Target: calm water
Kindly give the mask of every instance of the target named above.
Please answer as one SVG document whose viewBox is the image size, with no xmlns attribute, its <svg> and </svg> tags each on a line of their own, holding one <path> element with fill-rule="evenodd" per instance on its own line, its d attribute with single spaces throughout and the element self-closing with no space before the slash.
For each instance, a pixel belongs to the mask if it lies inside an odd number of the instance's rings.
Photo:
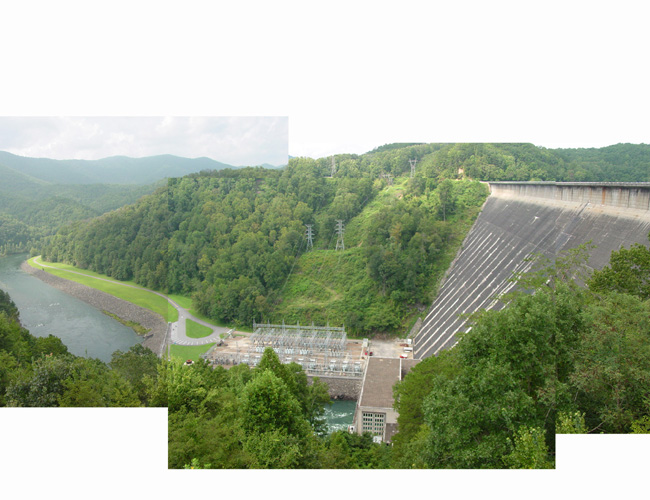
<svg viewBox="0 0 650 500">
<path fill-rule="evenodd" d="M 325 409 L 325 416 L 330 433 L 339 430 L 347 430 L 347 426 L 352 424 L 355 409 L 356 405 L 356 401 L 352 400 L 351 401 L 345 400 L 333 400 L 332 405 L 328 408 Z"/>
<path fill-rule="evenodd" d="M 107 362 L 115 350 L 127 350 L 141 340 L 133 330 L 105 315 L 100 311 L 44 283 L 38 279 L 20 270 L 20 264 L 26 259 L 26 255 L 13 255 L 0 258 L 0 288 L 9 294 L 19 310 L 22 325 L 33 335 L 39 337 L 51 334 L 60 338 L 72 354 L 100 359 Z"/>
</svg>

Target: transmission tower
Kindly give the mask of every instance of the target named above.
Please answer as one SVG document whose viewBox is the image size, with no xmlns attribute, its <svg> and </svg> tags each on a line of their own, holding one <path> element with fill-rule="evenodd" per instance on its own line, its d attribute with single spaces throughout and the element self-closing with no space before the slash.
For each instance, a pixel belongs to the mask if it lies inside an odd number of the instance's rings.
<svg viewBox="0 0 650 500">
<path fill-rule="evenodd" d="M 313 225 L 311 224 L 307 224 L 306 226 L 307 246 L 307 250 L 312 249 L 313 249 L 313 228 L 312 230 Z"/>
<path fill-rule="evenodd" d="M 336 172 L 336 165 L 334 156 L 332 156 L 331 174 L 331 177 L 335 177 L 334 176 Z"/>
<path fill-rule="evenodd" d="M 383 173 L 383 171 L 380 175 L 381 180 L 382 179 L 385 179 L 387 183 L 387 185 L 392 185 L 392 182 L 393 178 L 391 174 Z"/>
<path fill-rule="evenodd" d="M 337 223 L 336 232 L 338 236 L 336 247 L 336 250 L 343 250 L 345 249 L 344 244 L 344 240 L 343 235 L 344 231 L 343 222 L 342 220 L 338 220 L 336 221 Z"/>
<path fill-rule="evenodd" d="M 417 160 L 418 159 L 409 159 L 411 169 L 411 173 L 410 177 L 413 178 L 415 174 L 415 167 Z"/>
</svg>

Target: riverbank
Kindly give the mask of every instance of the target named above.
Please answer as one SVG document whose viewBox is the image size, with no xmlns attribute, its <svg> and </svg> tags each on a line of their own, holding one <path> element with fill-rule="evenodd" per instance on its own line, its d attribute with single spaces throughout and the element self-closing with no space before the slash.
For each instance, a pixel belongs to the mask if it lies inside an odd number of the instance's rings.
<svg viewBox="0 0 650 500">
<path fill-rule="evenodd" d="M 167 322 L 158 314 L 88 286 L 58 277 L 39 269 L 34 268 L 23 262 L 20 267 L 24 271 L 51 286 L 94 307 L 100 311 L 104 310 L 119 317 L 125 321 L 131 321 L 139 324 L 150 331 L 141 344 L 147 347 L 157 354 L 161 353 L 167 332 Z"/>
</svg>

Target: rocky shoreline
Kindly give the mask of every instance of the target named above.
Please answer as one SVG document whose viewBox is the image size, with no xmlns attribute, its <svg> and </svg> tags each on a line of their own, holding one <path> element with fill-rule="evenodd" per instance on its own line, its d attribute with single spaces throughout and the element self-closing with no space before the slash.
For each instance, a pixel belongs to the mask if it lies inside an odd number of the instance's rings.
<svg viewBox="0 0 650 500">
<path fill-rule="evenodd" d="M 64 279 L 41 270 L 33 268 L 24 261 L 21 265 L 22 270 L 34 276 L 47 284 L 72 296 L 102 311 L 106 311 L 113 314 L 126 321 L 133 321 L 148 329 L 149 333 L 145 336 L 142 345 L 147 347 L 160 356 L 163 348 L 167 332 L 167 322 L 158 314 L 101 291 L 76 282 Z"/>
</svg>

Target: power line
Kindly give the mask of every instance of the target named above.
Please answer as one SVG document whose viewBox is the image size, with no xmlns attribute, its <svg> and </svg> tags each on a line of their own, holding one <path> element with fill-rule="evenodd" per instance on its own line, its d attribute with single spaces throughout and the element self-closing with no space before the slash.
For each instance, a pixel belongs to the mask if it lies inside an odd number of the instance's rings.
<svg viewBox="0 0 650 500">
<path fill-rule="evenodd" d="M 338 236 L 336 247 L 336 250 L 345 250 L 343 234 L 344 232 L 343 220 L 339 220 L 335 221 L 337 222 L 336 232 Z"/>
<path fill-rule="evenodd" d="M 417 159 L 409 159 L 410 166 L 411 168 L 411 172 L 410 177 L 413 178 L 415 174 L 415 168 L 417 161 Z"/>
<path fill-rule="evenodd" d="M 282 292 L 286 286 L 295 266 L 296 263 L 299 255 L 302 248 L 302 244 L 305 242 L 301 240 L 299 248 L 297 244 L 293 247 L 295 248 L 298 247 L 298 249 L 294 258 L 294 260 L 291 268 L 289 274 L 288 274 L 283 286 L 281 289 Z"/>
</svg>

